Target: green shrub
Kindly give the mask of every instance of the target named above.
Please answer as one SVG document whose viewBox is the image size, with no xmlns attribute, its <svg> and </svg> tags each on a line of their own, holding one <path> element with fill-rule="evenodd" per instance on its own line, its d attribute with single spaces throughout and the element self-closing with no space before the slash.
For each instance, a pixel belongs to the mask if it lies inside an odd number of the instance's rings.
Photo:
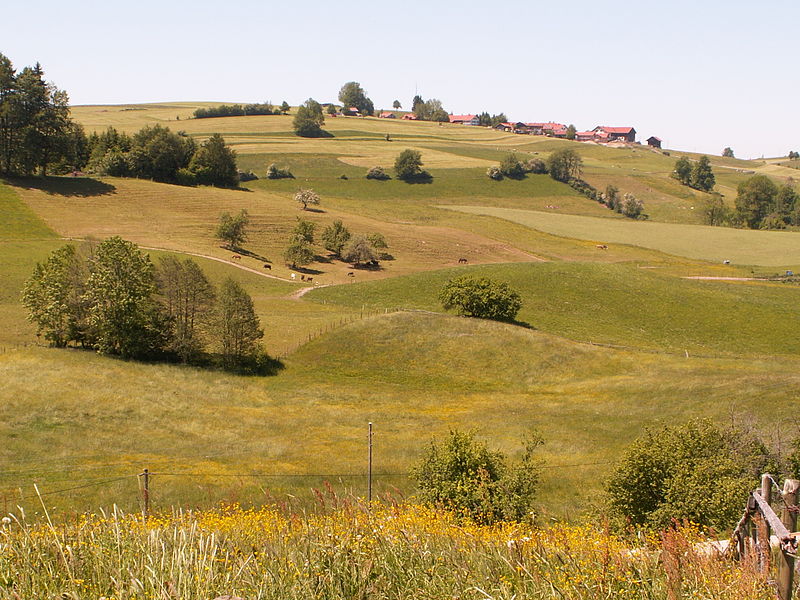
<svg viewBox="0 0 800 600">
<path fill-rule="evenodd" d="M 277 179 L 288 178 L 295 179 L 289 168 L 279 168 L 274 162 L 267 166 L 266 177 L 268 179 Z"/>
<path fill-rule="evenodd" d="M 505 283 L 497 282 L 487 278 L 474 278 L 470 276 L 462 276 L 449 281 L 440 292 L 439 299 L 445 309 L 456 309 L 459 315 L 505 321 L 513 321 L 520 309 L 522 304 L 520 295 Z"/>
<path fill-rule="evenodd" d="M 547 168 L 546 163 L 542 159 L 536 158 L 531 158 L 524 164 L 524 168 L 527 173 L 538 174 L 547 174 Z"/>
<path fill-rule="evenodd" d="M 499 168 L 502 174 L 506 177 L 513 179 L 520 179 L 524 177 L 525 173 L 525 169 L 514 153 L 511 153 L 502 160 Z"/>
<path fill-rule="evenodd" d="M 535 449 L 544 442 L 537 431 L 525 439 L 522 459 L 513 465 L 501 451 L 487 449 L 486 444 L 478 440 L 474 431 L 462 432 L 453 430 L 443 442 L 431 441 L 421 459 L 412 470 L 412 476 L 416 481 L 422 502 L 431 505 L 444 507 L 480 523 L 490 523 L 502 520 L 532 520 L 532 505 L 539 483 L 540 465 L 534 456 Z"/>
<path fill-rule="evenodd" d="M 499 166 L 492 166 L 488 168 L 486 173 L 489 178 L 496 181 L 499 181 L 503 179 L 503 174 Z"/>
<path fill-rule="evenodd" d="M 723 530 L 732 527 L 742 511 L 749 492 L 757 483 L 759 474 L 772 458 L 763 443 L 753 435 L 737 429 L 720 429 L 707 420 L 693 420 L 682 425 L 666 426 L 657 431 L 649 430 L 629 446 L 607 484 L 607 490 L 611 514 L 621 522 L 637 527 L 657 529 L 667 527 L 675 520 L 687 519 L 699 525 Z"/>
<path fill-rule="evenodd" d="M 382 166 L 375 166 L 370 168 L 366 175 L 367 180 L 368 179 L 378 180 L 382 181 L 387 180 L 391 178 L 384 170 Z"/>
</svg>

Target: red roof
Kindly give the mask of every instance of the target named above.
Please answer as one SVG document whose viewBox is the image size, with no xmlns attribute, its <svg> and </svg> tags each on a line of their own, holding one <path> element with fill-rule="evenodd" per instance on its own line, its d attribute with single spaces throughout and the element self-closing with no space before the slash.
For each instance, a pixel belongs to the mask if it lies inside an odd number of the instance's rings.
<svg viewBox="0 0 800 600">
<path fill-rule="evenodd" d="M 381 118 L 390 118 L 395 116 L 394 113 L 388 112 L 382 112 L 380 115 Z"/>
<path fill-rule="evenodd" d="M 566 129 L 566 126 L 564 124 L 552 122 L 539 122 L 535 123 L 525 123 L 529 127 L 538 128 L 551 130 L 562 129 Z"/>
<path fill-rule="evenodd" d="M 456 122 L 460 122 L 471 121 L 476 118 L 476 115 L 469 114 L 471 115 L 449 115 L 449 122 L 453 123 Z"/>
<path fill-rule="evenodd" d="M 629 134 L 634 131 L 634 127 L 617 127 L 597 126 L 594 131 L 602 130 L 603 131 L 610 134 Z"/>
</svg>

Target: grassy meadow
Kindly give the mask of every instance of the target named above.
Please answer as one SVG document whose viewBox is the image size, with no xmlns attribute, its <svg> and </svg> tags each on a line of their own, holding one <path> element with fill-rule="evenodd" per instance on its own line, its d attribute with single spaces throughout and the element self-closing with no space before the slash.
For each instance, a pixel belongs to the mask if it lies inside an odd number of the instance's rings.
<svg viewBox="0 0 800 600">
<path fill-rule="evenodd" d="M 278 509 L 243 510 L 234 505 L 215 510 L 160 513 L 147 521 L 119 512 L 85 515 L 78 521 L 47 527 L 19 517 L 0 532 L 6 548 L 5 559 L 0 562 L 0 585 L 13 586 L 20 597 L 113 598 L 241 598 L 288 600 L 312 598 L 502 598 L 645 599 L 699 598 L 765 600 L 775 595 L 766 577 L 758 575 L 753 560 L 735 562 L 695 550 L 707 540 L 689 526 L 640 543 L 632 552 L 624 541 L 592 525 L 555 526 L 544 530 L 516 524 L 484 526 L 459 522 L 454 515 L 413 506 L 374 507 L 346 502 L 326 493 L 315 513 L 298 514 Z"/>
<path fill-rule="evenodd" d="M 360 118 L 325 119 L 332 137 L 310 141 L 291 134 L 291 115 L 190 120 L 199 103 L 75 108 L 73 115 L 91 132 L 111 125 L 130 133 L 147 124 L 162 124 L 202 139 L 218 131 L 236 148 L 240 168 L 263 175 L 269 163 L 290 167 L 296 179 L 250 181 L 240 190 L 180 187 L 147 181 L 86 176 L 18 179 L 1 183 L 0 286 L 0 501 L 5 509 L 40 510 L 32 485 L 38 483 L 48 506 L 60 514 L 116 504 L 126 510 L 138 509 L 140 469 L 153 470 L 153 506 L 209 507 L 220 501 L 257 505 L 278 498 L 309 498 L 309 489 L 330 480 L 338 489 L 364 495 L 367 422 L 374 422 L 377 488 L 403 497 L 414 493 L 407 473 L 428 440 L 453 428 L 477 428 L 486 441 L 515 457 L 525 431 L 537 427 L 545 437 L 540 511 L 543 518 L 580 519 L 570 493 L 577 488 L 595 504 L 614 461 L 643 428 L 703 415 L 719 421 L 750 419 L 771 436 L 779 424 L 794 431 L 800 345 L 788 332 L 798 316 L 799 287 L 789 283 L 688 280 L 686 276 L 746 277 L 800 265 L 800 247 L 793 232 L 754 232 L 698 226 L 704 195 L 679 185 L 668 176 L 676 158 L 644 148 L 610 148 L 460 126 Z M 37 342 L 18 297 L 35 264 L 60 244 L 102 239 L 117 234 L 146 248 L 154 260 L 167 253 L 194 257 L 215 284 L 233 276 L 251 294 L 265 330 L 265 350 L 281 359 L 283 369 L 271 377 L 244 377 L 174 365 L 127 362 L 80 350 L 19 346 Z M 584 156 L 586 180 L 601 188 L 611 183 L 644 199 L 650 222 L 628 221 L 545 176 L 494 182 L 484 172 L 513 150 L 522 158 L 541 157 L 569 144 Z M 354 269 L 317 246 L 315 261 L 303 271 L 315 284 L 294 281 L 281 256 L 299 216 L 322 228 L 340 218 L 353 233 L 383 233 L 390 256 L 376 270 Z M 479 321 L 443 314 L 436 295 L 447 279 L 463 273 L 496 278 L 519 290 L 525 302 L 515 325 Z M 428 184 L 365 180 L 366 168 L 379 164 L 387 168 L 404 148 L 418 148 L 434 180 Z M 213 235 L 220 212 L 247 209 L 252 222 L 240 265 Z M 711 158 L 729 203 L 743 171 L 776 168 L 770 163 Z M 314 211 L 302 211 L 292 197 L 298 187 L 313 187 L 323 198 Z"/>
</svg>

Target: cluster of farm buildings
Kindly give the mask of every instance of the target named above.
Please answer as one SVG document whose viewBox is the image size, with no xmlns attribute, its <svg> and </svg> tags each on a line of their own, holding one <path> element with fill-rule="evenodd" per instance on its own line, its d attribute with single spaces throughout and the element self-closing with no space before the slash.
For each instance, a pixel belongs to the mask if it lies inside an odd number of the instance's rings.
<svg viewBox="0 0 800 600">
<path fill-rule="evenodd" d="M 636 130 L 632 127 L 620 127 L 598 126 L 590 131 L 577 131 L 574 140 L 582 142 L 590 142 L 604 144 L 613 142 L 636 143 Z M 569 128 L 564 124 L 552 122 L 531 123 L 515 122 L 504 122 L 496 125 L 495 129 L 518 134 L 540 135 L 557 138 L 567 138 Z M 470 114 L 466 115 L 449 115 L 450 123 L 476 126 L 480 125 L 479 116 Z M 657 148 L 661 148 L 662 139 L 652 136 L 646 140 L 648 145 Z M 382 118 L 396 118 L 395 113 L 385 112 L 378 115 Z M 414 113 L 403 114 L 403 119 L 416 120 Z"/>
</svg>

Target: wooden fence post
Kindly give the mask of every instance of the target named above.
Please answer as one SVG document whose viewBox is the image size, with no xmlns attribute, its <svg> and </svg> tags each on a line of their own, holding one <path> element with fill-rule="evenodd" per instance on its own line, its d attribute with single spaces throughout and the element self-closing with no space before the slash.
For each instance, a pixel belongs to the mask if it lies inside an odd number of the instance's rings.
<svg viewBox="0 0 800 600">
<path fill-rule="evenodd" d="M 150 475 L 149 471 L 146 467 L 141 475 L 143 487 L 142 486 L 143 506 L 143 516 L 145 520 L 149 517 L 150 509 L 150 496 L 149 483 Z"/>
<path fill-rule="evenodd" d="M 368 424 L 368 502 L 371 503 L 372 501 L 372 465 L 373 459 L 372 455 L 373 451 L 372 447 L 373 429 L 373 425 L 371 421 Z"/>
<path fill-rule="evenodd" d="M 800 488 L 800 481 L 792 479 L 787 479 L 784 485 L 784 489 L 782 494 L 784 505 L 781 517 L 781 521 L 791 534 L 795 532 L 797 523 L 797 513 L 795 512 L 797 505 L 797 495 Z M 779 564 L 778 583 L 778 593 L 780 600 L 791 600 L 793 588 L 795 557 L 787 552 L 782 550 Z"/>
<path fill-rule="evenodd" d="M 757 524 L 758 529 L 759 555 L 759 564 L 762 575 L 768 573 L 771 553 L 770 540 L 771 531 L 767 519 L 762 517 Z M 772 492 L 772 476 L 768 474 L 762 474 L 761 481 L 760 495 L 767 504 L 771 504 Z"/>
</svg>

